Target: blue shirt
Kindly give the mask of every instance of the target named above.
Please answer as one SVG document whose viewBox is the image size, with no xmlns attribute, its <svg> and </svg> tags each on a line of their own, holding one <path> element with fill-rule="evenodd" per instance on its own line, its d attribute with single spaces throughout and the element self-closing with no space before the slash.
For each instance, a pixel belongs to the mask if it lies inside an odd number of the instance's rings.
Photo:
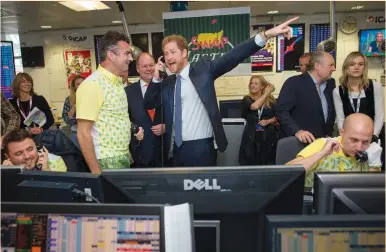
<svg viewBox="0 0 386 252">
<path fill-rule="evenodd" d="M 315 78 L 314 78 L 310 72 L 307 73 L 311 76 L 311 77 L 316 86 L 317 91 L 321 100 L 324 117 L 325 121 L 327 121 L 328 115 L 328 105 L 326 97 L 324 93 L 325 90 L 327 85 L 327 81 L 323 82 L 318 85 L 318 83 Z"/>
</svg>

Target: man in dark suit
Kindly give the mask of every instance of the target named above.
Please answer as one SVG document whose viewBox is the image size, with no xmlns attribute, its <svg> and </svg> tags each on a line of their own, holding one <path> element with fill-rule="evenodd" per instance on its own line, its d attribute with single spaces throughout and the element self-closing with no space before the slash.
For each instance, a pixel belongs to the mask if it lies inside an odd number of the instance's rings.
<svg viewBox="0 0 386 252">
<path fill-rule="evenodd" d="M 169 153 L 169 157 L 173 157 L 174 166 L 212 166 L 216 164 L 214 140 L 222 153 L 228 144 L 222 124 L 217 102 L 214 82 L 217 78 L 233 69 L 239 64 L 262 48 L 268 39 L 289 32 L 288 25 L 299 18 L 297 17 L 262 33 L 236 46 L 232 50 L 215 60 L 201 60 L 190 66 L 188 59 L 188 43 L 182 36 L 176 35 L 167 36 L 163 41 L 162 46 L 165 57 L 165 62 L 171 73 L 176 73 L 161 81 L 157 69 L 163 70 L 165 64 L 158 60 L 154 77 L 148 89 L 149 95 L 145 100 L 145 107 L 150 108 L 160 101 L 155 98 L 162 90 L 162 100 L 164 104 L 164 116 L 166 128 L 165 141 Z"/>
<path fill-rule="evenodd" d="M 296 76 L 291 77 L 284 83 L 275 106 L 276 116 L 280 123 L 281 131 L 280 137 L 292 136 L 296 136 L 298 140 L 304 143 L 311 143 L 317 138 L 332 136 L 333 127 L 335 120 L 335 113 L 332 93 L 335 87 L 335 80 L 330 77 L 335 69 L 335 63 L 334 59 L 329 53 L 323 52 L 316 52 L 311 57 L 307 72 Z"/>
<path fill-rule="evenodd" d="M 137 60 L 137 70 L 141 78 L 136 82 L 126 87 L 125 90 L 127 96 L 130 120 L 135 125 L 144 129 L 144 137 L 142 141 L 138 141 L 135 137 L 131 137 L 130 150 L 134 158 L 135 167 L 161 167 L 162 136 L 165 128 L 161 122 L 161 109 L 158 105 L 148 110 L 144 106 L 144 99 L 148 86 L 152 79 L 155 69 L 155 61 L 152 55 L 148 53 L 142 53 Z"/>
</svg>

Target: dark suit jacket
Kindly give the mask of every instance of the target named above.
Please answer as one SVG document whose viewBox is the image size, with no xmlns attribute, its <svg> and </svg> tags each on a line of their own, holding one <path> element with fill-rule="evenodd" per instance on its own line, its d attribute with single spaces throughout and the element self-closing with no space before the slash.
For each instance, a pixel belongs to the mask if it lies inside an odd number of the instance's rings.
<svg viewBox="0 0 386 252">
<path fill-rule="evenodd" d="M 222 124 L 215 91 L 214 82 L 217 78 L 233 69 L 240 63 L 262 48 L 256 45 L 254 38 L 252 38 L 234 47 L 231 51 L 230 51 L 214 61 L 201 59 L 195 64 L 190 66 L 189 77 L 194 85 L 201 100 L 209 116 L 214 132 L 215 139 L 218 146 L 219 151 L 224 152 L 228 144 Z M 176 74 L 169 76 L 160 83 L 151 83 L 148 88 L 149 96 L 145 96 L 145 107 L 148 108 L 155 106 L 155 104 L 160 102 L 156 97 L 162 89 L 162 101 L 164 105 L 164 119 L 166 126 L 165 147 L 169 150 L 173 123 L 174 97 L 174 91 L 176 80 Z"/>
<path fill-rule="evenodd" d="M 321 100 L 317 91 L 316 86 L 308 72 L 306 73 L 288 78 L 284 83 L 275 106 L 276 116 L 280 123 L 281 131 L 280 137 L 292 136 L 295 135 L 298 130 L 306 130 L 313 134 L 315 138 L 319 138 L 332 135 L 334 122 L 335 122 L 335 112 L 332 93 L 335 87 L 335 79 L 330 79 L 327 83 L 326 89 L 324 91 L 328 105 L 328 115 L 327 122 L 325 122 L 323 112 Z"/>
<path fill-rule="evenodd" d="M 130 149 L 133 156 L 134 160 L 137 165 L 147 165 L 152 161 L 156 154 L 157 149 L 153 147 L 155 147 L 162 137 L 156 136 L 152 133 L 151 128 L 154 125 L 161 124 L 161 115 L 160 106 L 154 106 L 155 110 L 155 114 L 154 121 L 152 121 L 149 115 L 147 110 L 144 106 L 144 101 L 141 89 L 140 80 L 124 88 L 127 96 L 129 112 L 130 119 L 132 124 L 135 124 L 144 129 L 144 138 L 139 144 L 133 133 L 131 137 Z M 146 91 L 145 96 L 148 95 Z"/>
</svg>

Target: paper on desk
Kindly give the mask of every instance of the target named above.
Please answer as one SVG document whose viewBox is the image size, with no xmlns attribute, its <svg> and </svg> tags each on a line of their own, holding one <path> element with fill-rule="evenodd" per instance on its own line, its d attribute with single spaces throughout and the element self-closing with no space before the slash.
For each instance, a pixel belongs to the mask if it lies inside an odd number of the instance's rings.
<svg viewBox="0 0 386 252">
<path fill-rule="evenodd" d="M 27 117 L 24 121 L 24 123 L 26 126 L 30 126 L 32 122 L 36 124 L 40 126 L 38 127 L 42 127 L 46 122 L 46 117 L 45 113 L 44 113 L 36 107 L 35 108 L 34 107 L 30 113 L 29 113 Z"/>
<path fill-rule="evenodd" d="M 172 206 L 165 206 L 164 211 L 165 242 L 165 252 L 193 252 L 192 237 L 192 224 L 193 222 L 189 204 L 183 204 Z"/>
</svg>

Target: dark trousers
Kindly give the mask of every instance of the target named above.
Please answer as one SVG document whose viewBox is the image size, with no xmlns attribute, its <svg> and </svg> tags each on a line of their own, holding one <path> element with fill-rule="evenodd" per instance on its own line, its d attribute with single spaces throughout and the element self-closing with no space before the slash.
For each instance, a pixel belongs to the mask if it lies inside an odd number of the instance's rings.
<svg viewBox="0 0 386 252">
<path fill-rule="evenodd" d="M 173 158 L 173 162 L 174 166 L 179 167 L 195 167 L 212 166 L 216 166 L 217 152 L 214 148 L 213 138 L 202 139 L 189 141 L 184 141 L 182 145 L 178 147 L 174 144 Z"/>
</svg>

